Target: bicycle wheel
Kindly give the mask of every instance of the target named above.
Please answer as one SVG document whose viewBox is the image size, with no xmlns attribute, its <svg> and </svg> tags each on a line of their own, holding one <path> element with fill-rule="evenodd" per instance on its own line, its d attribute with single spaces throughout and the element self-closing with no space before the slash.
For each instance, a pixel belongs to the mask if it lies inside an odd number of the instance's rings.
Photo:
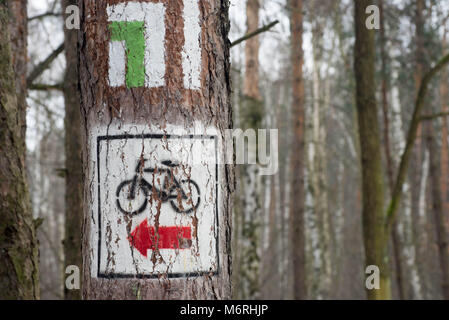
<svg viewBox="0 0 449 320">
<path fill-rule="evenodd" d="M 140 183 L 133 197 L 130 197 L 133 180 L 128 180 L 123 182 L 118 186 L 116 194 L 116 204 L 119 210 L 123 213 L 127 215 L 136 215 L 142 213 L 146 209 L 148 202 L 148 192 L 147 188 Z"/>
<path fill-rule="evenodd" d="M 200 203 L 200 190 L 196 182 L 192 180 L 180 180 L 179 186 L 181 190 L 177 190 L 178 194 L 179 192 L 182 194 L 175 199 L 170 201 L 172 208 L 178 213 L 188 214 L 192 212 L 197 209 Z"/>
</svg>

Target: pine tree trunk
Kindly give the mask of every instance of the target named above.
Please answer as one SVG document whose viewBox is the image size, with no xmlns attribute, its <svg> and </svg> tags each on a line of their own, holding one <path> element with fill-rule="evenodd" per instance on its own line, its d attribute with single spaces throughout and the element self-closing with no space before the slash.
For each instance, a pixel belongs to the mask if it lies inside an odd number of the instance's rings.
<svg viewBox="0 0 449 320">
<path fill-rule="evenodd" d="M 365 266 L 374 265 L 380 268 L 380 290 L 367 290 L 368 299 L 391 299 L 389 274 L 385 242 L 384 207 L 383 191 L 384 193 L 380 137 L 379 127 L 377 117 L 377 109 L 375 93 L 375 50 L 374 31 L 366 28 L 365 23 L 368 16 L 364 11 L 371 2 L 367 0 L 355 0 L 355 35 L 356 33 L 354 67 L 356 82 L 356 99 L 358 115 L 359 132 L 361 151 L 363 206 L 362 211 L 364 244 L 365 248 Z"/>
<path fill-rule="evenodd" d="M 306 288 L 305 245 L 305 223 L 304 219 L 305 213 L 304 172 L 305 162 L 304 154 L 305 148 L 304 131 L 305 127 L 304 96 L 303 67 L 304 59 L 302 46 L 303 42 L 302 33 L 303 35 L 303 4 L 302 0 L 293 0 L 289 3 L 291 8 L 290 27 L 292 36 L 291 37 L 292 87 L 293 142 L 292 143 L 295 147 L 292 152 L 291 161 L 291 172 L 292 176 L 290 200 L 290 222 L 289 229 L 291 262 L 293 278 L 293 298 L 297 300 L 307 298 Z"/>
<path fill-rule="evenodd" d="M 225 155 L 224 130 L 231 128 L 229 45 L 228 0 L 176 0 L 153 2 L 82 0 L 79 51 L 84 175 L 83 274 L 83 297 L 87 299 L 229 299 L 231 295 L 230 273 L 231 269 L 230 247 L 231 239 L 231 198 L 234 185 L 233 165 L 213 165 L 213 160 L 223 161 Z M 177 232 L 169 242 L 163 239 L 163 230 Z M 215 140 L 215 152 L 192 151 L 212 145 Z M 187 160 L 198 157 L 200 161 L 191 165 Z M 137 189 L 132 196 L 132 183 Z M 176 195 L 169 203 L 167 196 Z M 187 147 L 180 149 L 180 140 Z M 175 226 L 169 224 L 168 219 L 173 219 Z M 203 225 L 210 220 L 214 225 Z M 143 197 L 144 202 L 134 203 Z"/>
<path fill-rule="evenodd" d="M 28 28 L 27 13 L 27 0 L 17 0 L 15 1 L 9 1 L 10 23 L 12 62 L 13 60 L 13 67 L 16 79 L 16 88 L 17 100 L 20 112 L 19 115 L 19 119 L 21 128 L 22 142 L 25 148 L 26 122 L 26 112 L 27 106 L 26 102 L 27 90 L 27 81 L 26 83 L 28 58 L 27 45 Z"/>
<path fill-rule="evenodd" d="M 260 189 L 260 178 L 257 164 L 249 164 L 241 167 L 243 180 L 243 226 L 242 235 L 243 237 L 242 274 L 241 278 L 243 291 L 243 297 L 247 299 L 256 299 L 260 296 L 259 280 L 260 254 L 259 249 L 260 229 L 259 227 L 262 216 Z M 245 43 L 245 69 L 242 105 L 240 109 L 240 125 L 243 130 L 251 129 L 256 131 L 261 128 L 263 115 L 263 105 L 259 88 L 259 37 L 257 36 L 248 39 Z M 258 29 L 260 1 L 259 0 L 248 0 L 246 5 L 247 25 L 247 34 Z M 257 153 L 257 149 L 247 151 Z"/>
<path fill-rule="evenodd" d="M 15 77 L 14 69 L 23 71 L 27 67 L 20 65 L 20 61 L 26 61 L 26 28 L 19 32 L 21 39 L 10 36 L 10 14 L 22 14 L 22 16 L 16 16 L 13 22 L 26 21 L 26 1 L 16 2 L 8 9 L 4 0 L 0 4 L 0 144 L 0 267 L 0 299 L 39 299 L 38 250 L 38 244 L 36 238 L 35 224 L 33 220 L 26 176 L 25 157 L 26 153 L 24 132 L 25 124 L 25 86 L 15 86 L 19 84 L 23 84 L 19 77 Z M 12 58 L 12 47 L 18 50 Z M 14 45 L 10 45 L 11 39 L 14 39 Z"/>
<path fill-rule="evenodd" d="M 82 269 L 82 257 L 81 252 L 83 209 L 83 176 L 82 155 L 80 99 L 78 87 L 78 67 L 77 34 L 76 30 L 69 30 L 64 27 L 65 42 L 64 40 L 66 63 L 66 72 L 64 81 L 65 117 L 65 155 L 66 171 L 65 176 L 66 180 L 65 211 L 65 228 L 64 251 L 65 263 L 64 268 L 70 265 L 74 265 Z M 70 290 L 65 287 L 65 299 L 76 300 L 81 298 L 81 290 Z M 62 0 L 62 9 L 64 13 L 66 7 L 77 4 L 78 0 Z"/>
</svg>

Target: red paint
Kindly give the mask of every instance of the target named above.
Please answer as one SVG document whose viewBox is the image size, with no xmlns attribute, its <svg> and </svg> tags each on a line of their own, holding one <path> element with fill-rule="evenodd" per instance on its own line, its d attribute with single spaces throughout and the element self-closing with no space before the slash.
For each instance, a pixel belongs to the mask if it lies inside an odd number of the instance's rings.
<svg viewBox="0 0 449 320">
<path fill-rule="evenodd" d="M 148 222 L 146 218 L 139 226 L 138 225 L 128 238 L 130 242 L 145 258 L 149 249 L 153 250 L 157 248 L 160 249 L 188 249 L 191 245 L 191 227 L 180 227 L 176 226 L 170 227 L 159 227 L 157 234 L 154 226 L 148 226 Z"/>
</svg>

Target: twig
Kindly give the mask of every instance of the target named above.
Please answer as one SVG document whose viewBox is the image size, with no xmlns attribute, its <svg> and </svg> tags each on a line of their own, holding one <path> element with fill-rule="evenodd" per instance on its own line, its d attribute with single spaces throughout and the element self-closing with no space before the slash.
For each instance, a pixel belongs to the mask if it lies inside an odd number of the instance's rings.
<svg viewBox="0 0 449 320">
<path fill-rule="evenodd" d="M 59 47 L 52 52 L 46 59 L 38 64 L 30 74 L 27 79 L 27 85 L 30 86 L 36 78 L 40 76 L 49 66 L 58 56 L 59 54 L 63 52 L 64 48 L 64 43 L 62 43 Z"/>
<path fill-rule="evenodd" d="M 30 90 L 41 91 L 57 90 L 62 91 L 63 89 L 63 84 L 61 83 L 59 84 L 33 84 L 29 85 L 28 89 Z"/>
<path fill-rule="evenodd" d="M 449 112 L 440 112 L 442 113 L 438 113 L 430 115 L 424 115 L 420 117 L 420 121 L 432 120 L 440 117 L 444 117 L 449 116 Z"/>
<path fill-rule="evenodd" d="M 35 20 L 41 19 L 45 17 L 51 16 L 54 17 L 58 17 L 63 15 L 60 13 L 51 12 L 47 12 L 42 14 L 41 14 L 31 17 L 27 18 L 28 22 Z"/>
<path fill-rule="evenodd" d="M 240 38 L 236 40 L 231 43 L 231 47 L 233 47 L 259 34 L 267 31 L 280 22 L 277 20 L 276 20 L 252 32 L 247 34 Z"/>
</svg>

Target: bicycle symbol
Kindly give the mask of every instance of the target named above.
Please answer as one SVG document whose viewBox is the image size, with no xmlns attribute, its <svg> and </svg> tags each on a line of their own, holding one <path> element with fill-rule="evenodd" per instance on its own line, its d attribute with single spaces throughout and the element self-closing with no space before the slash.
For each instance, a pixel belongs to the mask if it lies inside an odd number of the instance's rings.
<svg viewBox="0 0 449 320">
<path fill-rule="evenodd" d="M 121 182 L 117 188 L 116 193 L 117 198 L 116 203 L 119 210 L 123 213 L 129 215 L 136 215 L 141 213 L 146 209 L 148 202 L 148 198 L 150 195 L 155 197 L 155 199 L 165 203 L 169 201 L 173 209 L 178 213 L 188 214 L 197 209 L 200 203 L 200 190 L 196 182 L 190 179 L 186 180 L 178 180 L 175 176 L 172 170 L 180 165 L 169 160 L 160 162 L 168 168 L 163 169 L 157 168 L 144 168 L 144 163 L 146 159 L 142 161 L 139 160 L 135 171 L 136 173 L 132 179 Z M 156 173 L 165 174 L 165 178 L 161 190 L 142 177 L 142 173 Z M 126 203 L 125 207 L 121 203 Z"/>
</svg>

